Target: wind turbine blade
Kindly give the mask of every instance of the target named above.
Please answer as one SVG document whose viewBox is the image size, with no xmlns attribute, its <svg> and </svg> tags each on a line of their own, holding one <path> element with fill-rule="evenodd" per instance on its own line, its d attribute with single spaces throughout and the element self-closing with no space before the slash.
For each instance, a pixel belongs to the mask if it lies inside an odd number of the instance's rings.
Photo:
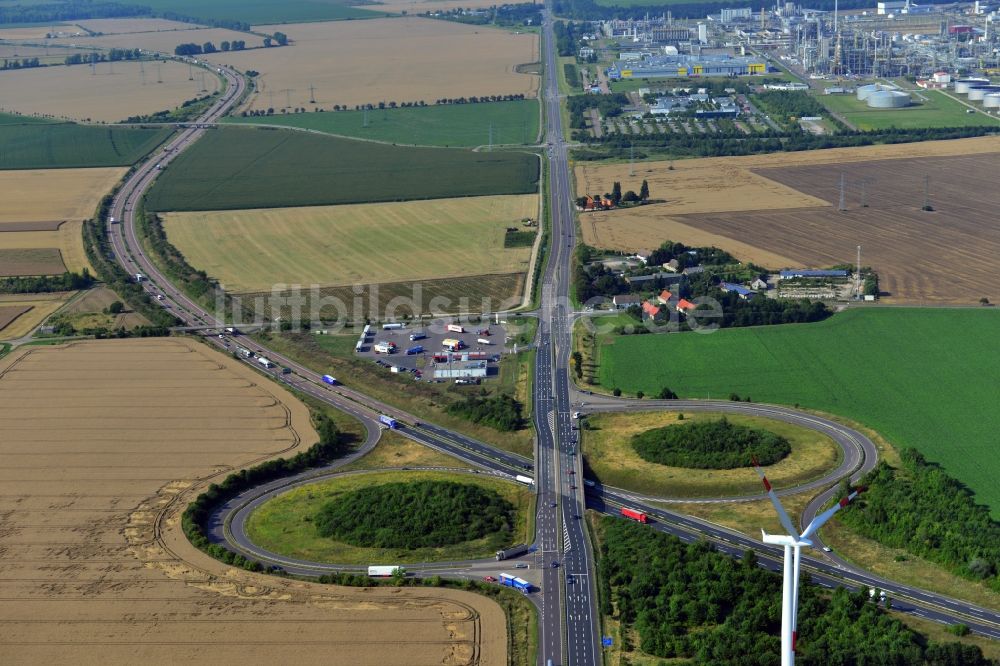
<svg viewBox="0 0 1000 666">
<path fill-rule="evenodd" d="M 757 462 L 756 458 L 752 458 L 755 470 L 761 478 L 765 489 L 778 515 L 780 521 L 788 534 L 797 539 L 799 538 L 799 534 L 779 500 L 766 476 L 764 472 Z"/>
<path fill-rule="evenodd" d="M 863 491 L 863 488 L 858 488 L 829 509 L 816 516 L 811 523 L 807 526 L 802 535 L 802 539 L 806 539 L 817 531 L 836 513 L 841 509 L 846 506 Z"/>
</svg>

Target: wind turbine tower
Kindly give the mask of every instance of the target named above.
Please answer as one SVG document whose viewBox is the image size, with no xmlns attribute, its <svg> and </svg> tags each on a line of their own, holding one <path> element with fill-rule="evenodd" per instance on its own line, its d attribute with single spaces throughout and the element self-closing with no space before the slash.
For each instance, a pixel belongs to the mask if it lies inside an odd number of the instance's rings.
<svg viewBox="0 0 1000 666">
<path fill-rule="evenodd" d="M 754 458 L 754 467 L 761 479 L 769 497 L 787 534 L 783 535 L 769 535 L 762 529 L 762 542 L 784 547 L 781 638 L 781 666 L 794 666 L 797 631 L 797 608 L 800 571 L 801 548 L 814 546 L 810 537 L 837 512 L 855 498 L 865 489 L 858 487 L 831 508 L 816 516 L 800 535 L 793 524 L 762 470 Z"/>
</svg>

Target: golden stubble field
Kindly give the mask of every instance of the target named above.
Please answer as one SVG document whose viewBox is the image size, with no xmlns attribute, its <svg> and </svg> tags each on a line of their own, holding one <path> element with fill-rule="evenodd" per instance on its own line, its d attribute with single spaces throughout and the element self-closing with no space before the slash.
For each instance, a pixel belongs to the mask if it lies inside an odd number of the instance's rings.
<svg viewBox="0 0 1000 666">
<path fill-rule="evenodd" d="M 36 114 L 75 120 L 102 122 L 118 122 L 133 116 L 147 114 L 176 107 L 185 101 L 202 95 L 202 77 L 208 92 L 218 89 L 219 81 L 216 75 L 195 73 L 194 80 L 189 80 L 189 68 L 181 63 L 170 61 L 160 63 L 119 61 L 98 63 L 93 71 L 88 65 L 62 66 L 6 71 L 0 78 L 0 98 L 3 109 L 30 115 Z"/>
<path fill-rule="evenodd" d="M 504 613 L 494 602 L 468 593 L 431 589 L 363 589 L 330 587 L 258 575 L 224 566 L 190 547 L 179 530 L 179 513 L 198 490 L 232 470 L 273 456 L 293 454 L 315 441 L 305 407 L 263 377 L 191 339 L 78 342 L 65 347 L 22 348 L 0 362 L 0 516 L 0 574 L 5 584 L 0 611 L 0 662 L 13 664 L 346 663 L 366 666 L 479 663 L 499 666 L 506 663 L 506 631 Z"/>
<path fill-rule="evenodd" d="M 666 201 L 634 209 L 580 215 L 584 243 L 616 250 L 653 249 L 666 240 L 722 247 L 738 257 L 770 268 L 826 266 L 853 261 L 858 243 L 863 246 L 863 262 L 879 271 L 882 287 L 895 302 L 963 303 L 978 299 L 997 268 L 995 257 L 1000 250 L 1000 232 L 991 215 L 989 175 L 1000 154 L 1000 136 L 967 139 L 754 156 L 653 162 L 637 165 L 631 178 L 628 164 L 577 166 L 577 192 L 583 194 L 609 191 L 613 181 L 620 180 L 624 189 L 637 189 L 642 179 L 648 179 L 652 198 Z M 921 212 L 923 176 L 930 177 L 934 213 Z M 837 212 L 840 173 L 845 173 L 848 212 Z M 926 258 L 943 252 L 949 254 L 949 262 L 926 262 Z M 860 206 L 861 180 L 865 180 L 869 207 Z M 962 264 L 961 276 L 948 269 Z"/>
<path fill-rule="evenodd" d="M 206 271 L 233 293 L 269 290 L 275 283 L 326 286 L 424 280 L 477 275 L 526 272 L 530 262 L 531 247 L 504 248 L 505 229 L 509 227 L 532 231 L 520 223 L 523 218 L 538 218 L 538 195 L 530 194 L 389 203 L 165 214 L 165 228 L 169 238 L 193 266 Z"/>
<path fill-rule="evenodd" d="M 327 110 L 335 104 L 352 106 L 365 103 L 423 101 L 432 104 L 436 99 L 518 93 L 535 96 L 539 77 L 515 72 L 516 65 L 538 61 L 538 35 L 518 34 L 491 28 L 416 17 L 357 20 L 256 27 L 264 32 L 284 31 L 295 44 L 284 48 L 212 54 L 205 59 L 261 72 L 256 80 L 259 92 L 251 97 L 247 109 L 281 108 L 287 105 L 310 108 L 310 86 L 314 87 L 316 105 Z"/>
<path fill-rule="evenodd" d="M 15 249 L 58 248 L 68 270 L 80 272 L 86 267 L 93 273 L 85 254 L 82 237 L 82 221 L 93 215 L 100 200 L 127 171 L 124 167 L 106 168 L 29 170 L 0 171 L 0 190 L 3 194 L 3 204 L 0 208 L 0 250 Z"/>
</svg>

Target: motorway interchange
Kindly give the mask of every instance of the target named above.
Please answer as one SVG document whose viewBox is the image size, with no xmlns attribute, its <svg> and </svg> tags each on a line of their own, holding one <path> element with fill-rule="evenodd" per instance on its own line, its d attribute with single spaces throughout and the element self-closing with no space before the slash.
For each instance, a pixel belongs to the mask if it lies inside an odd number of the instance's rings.
<svg viewBox="0 0 1000 666">
<path fill-rule="evenodd" d="M 575 444 L 572 411 L 609 411 L 663 409 L 744 412 L 804 425 L 832 437 L 844 450 L 843 462 L 834 473 L 807 486 L 784 491 L 821 490 L 801 518 L 807 523 L 836 491 L 836 481 L 845 476 L 855 480 L 876 463 L 876 450 L 866 436 L 841 424 L 789 408 L 717 401 L 637 401 L 584 394 L 575 390 L 568 373 L 573 314 L 567 304 L 575 229 L 567 152 L 562 130 L 551 14 L 546 12 L 543 28 L 544 98 L 550 201 L 551 250 L 542 278 L 533 398 L 536 445 L 533 460 L 493 448 L 464 435 L 432 425 L 347 387 L 326 385 L 319 374 L 251 340 L 243 339 L 243 346 L 278 363 L 278 368 L 267 372 L 273 379 L 348 412 L 366 427 L 367 438 L 354 454 L 332 466 L 251 489 L 217 509 L 210 525 L 211 538 L 266 564 L 279 565 L 292 574 L 318 575 L 326 571 L 356 568 L 289 560 L 262 551 L 247 539 L 242 525 L 254 507 L 289 488 L 337 473 L 337 469 L 372 450 L 380 436 L 379 416 L 386 413 L 402 422 L 400 433 L 414 441 L 456 457 L 487 473 L 511 479 L 520 473 L 534 476 L 537 495 L 536 548 L 530 558 L 540 576 L 538 593 L 529 596 L 540 609 L 538 664 L 589 666 L 601 663 L 600 620 L 597 609 L 594 558 L 582 516 L 585 509 L 618 515 L 623 506 L 637 508 L 651 517 L 650 528 L 674 534 L 685 541 L 708 539 L 722 551 L 738 557 L 748 549 L 756 551 L 761 565 L 778 571 L 781 565 L 781 550 L 714 524 L 651 506 L 652 499 L 615 489 L 575 483 L 583 477 L 582 458 Z M 205 130 L 241 99 L 247 87 L 244 77 L 233 69 L 221 68 L 227 89 L 198 122 L 180 129 L 163 151 L 138 166 L 116 194 L 109 214 L 121 223 L 108 226 L 114 257 L 131 274 L 141 273 L 185 327 L 207 329 L 225 326 L 175 287 L 144 253 L 135 228 L 135 209 L 160 170 L 201 136 Z M 821 558 L 803 557 L 803 567 L 823 586 L 875 587 L 888 591 L 895 609 L 949 624 L 961 622 L 981 634 L 1000 640 L 1000 613 L 883 579 L 857 569 L 832 554 Z M 460 562 L 408 567 L 411 572 L 467 577 L 496 569 L 496 563 Z M 206 340 L 224 350 L 225 341 L 208 334 Z M 738 501 L 752 498 L 720 498 L 714 501 Z M 292 371 L 283 375 L 281 365 Z"/>
</svg>

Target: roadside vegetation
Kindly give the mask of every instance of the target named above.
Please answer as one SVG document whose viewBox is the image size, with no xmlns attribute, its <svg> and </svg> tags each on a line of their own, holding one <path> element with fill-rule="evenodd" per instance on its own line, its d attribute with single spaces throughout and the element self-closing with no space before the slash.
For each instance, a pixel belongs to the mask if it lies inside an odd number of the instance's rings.
<svg viewBox="0 0 1000 666">
<path fill-rule="evenodd" d="M 414 549 L 440 547 L 491 536 L 501 548 L 510 541 L 513 522 L 514 506 L 496 492 L 473 484 L 456 481 L 425 480 L 416 482 L 399 482 L 363 487 L 336 497 L 324 504 L 313 520 L 320 536 L 362 547 Z"/>
<path fill-rule="evenodd" d="M 770 431 L 734 424 L 724 417 L 720 419 L 675 424 L 645 431 L 632 437 L 632 446 L 643 459 L 656 464 L 699 469 L 728 469 L 750 467 L 755 459 L 762 465 L 772 465 L 791 454 L 791 445 L 787 439 Z"/>
<path fill-rule="evenodd" d="M 147 195 L 147 207 L 150 211 L 247 209 L 442 198 L 498 194 L 523 194 L 537 191 L 538 159 L 534 154 L 507 152 L 477 153 L 460 149 L 400 147 L 285 130 L 228 127 L 209 132 L 171 164 Z"/>
<path fill-rule="evenodd" d="M 901 451 L 899 468 L 893 468 L 883 461 L 860 481 L 868 490 L 838 516 L 838 520 L 861 535 L 890 547 L 903 549 L 915 555 L 944 566 L 957 575 L 983 583 L 996 592 L 1000 592 L 1000 523 L 992 518 L 988 507 L 976 503 L 974 495 L 958 481 L 950 476 L 938 465 L 930 463 L 918 452 L 912 449 Z"/>
<path fill-rule="evenodd" d="M 36 118 L 0 113 L 0 169 L 29 169 L 124 166 L 133 164 L 165 140 L 171 131 L 157 127 L 140 128 L 91 125 L 50 121 Z"/>
<path fill-rule="evenodd" d="M 599 567 L 600 611 L 618 622 L 620 649 L 664 659 L 687 659 L 689 663 L 737 663 L 749 666 L 774 664 L 779 647 L 781 576 L 759 567 L 752 551 L 737 560 L 716 551 L 706 541 L 686 544 L 676 538 L 621 519 L 602 517 L 596 523 L 600 554 Z M 807 577 L 800 588 L 797 662 L 805 665 L 846 666 L 862 663 L 949 664 L 975 666 L 990 666 L 978 647 L 953 642 L 935 643 L 926 640 L 869 600 L 867 589 L 852 593 L 840 587 L 831 593 L 809 583 Z"/>
<path fill-rule="evenodd" d="M 1000 375 L 1000 352 L 981 343 L 1000 335 L 1000 318 L 990 309 L 885 308 L 881 309 L 851 309 L 819 323 L 797 326 L 747 328 L 721 331 L 708 335 L 683 334 L 616 337 L 601 347 L 599 375 L 602 386 L 634 395 L 638 390 L 653 396 L 666 385 L 682 397 L 700 398 L 750 394 L 755 401 L 793 405 L 838 414 L 876 430 L 896 446 L 916 448 L 929 460 L 939 462 L 947 473 L 969 487 L 979 503 L 989 506 L 994 519 L 1000 512 L 1000 464 L 993 452 L 996 426 L 990 392 L 968 378 Z M 649 362 L 656 358 L 670 358 L 670 364 Z"/>
<path fill-rule="evenodd" d="M 531 542 L 529 515 L 535 498 L 526 487 L 483 475 L 423 470 L 400 471 L 378 471 L 347 474 L 292 489 L 259 506 L 247 520 L 247 534 L 255 544 L 278 554 L 319 562 L 353 564 L 430 562 L 485 558 L 514 543 Z M 477 520 L 477 511 L 483 511 L 483 521 Z"/>
<path fill-rule="evenodd" d="M 226 119 L 226 123 L 278 125 L 395 144 L 449 147 L 472 147 L 489 145 L 491 138 L 493 145 L 519 145 L 535 143 L 538 135 L 540 114 L 537 99 L 472 104 L 446 104 L 361 110 L 346 110 L 231 117 Z"/>
<path fill-rule="evenodd" d="M 719 497 L 758 494 L 761 490 L 759 479 L 748 464 L 730 469 L 706 469 L 650 462 L 639 454 L 634 446 L 634 438 L 664 432 L 681 435 L 690 424 L 711 425 L 719 422 L 721 413 L 689 413 L 665 411 L 615 412 L 588 415 L 581 419 L 581 442 L 586 476 L 608 485 L 647 495 L 676 498 Z M 810 429 L 766 418 L 729 414 L 724 417 L 732 427 L 767 433 L 787 441 L 790 447 L 790 454 L 767 467 L 768 479 L 778 488 L 788 488 L 819 477 L 835 468 L 843 458 L 840 448 L 829 438 Z"/>
</svg>

